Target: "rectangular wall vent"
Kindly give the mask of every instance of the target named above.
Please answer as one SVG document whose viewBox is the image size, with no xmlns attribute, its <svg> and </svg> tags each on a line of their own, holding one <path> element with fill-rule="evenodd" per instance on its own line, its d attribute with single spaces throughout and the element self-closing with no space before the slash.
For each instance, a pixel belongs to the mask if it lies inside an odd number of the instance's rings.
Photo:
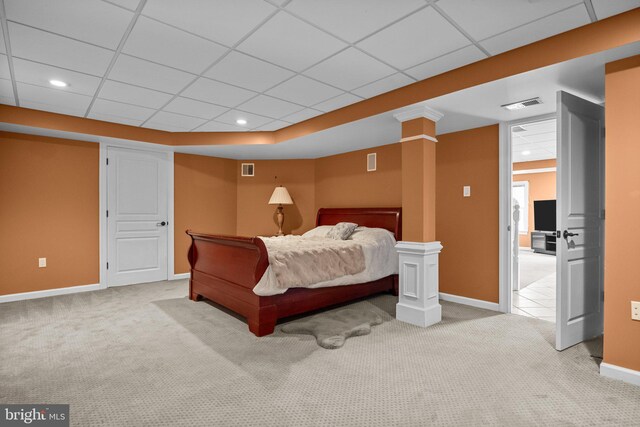
<svg viewBox="0 0 640 427">
<path fill-rule="evenodd" d="M 246 177 L 253 177 L 254 175 L 254 163 L 242 163 L 241 166 L 241 176 Z"/>
<path fill-rule="evenodd" d="M 367 170 L 368 172 L 372 171 L 376 171 L 377 165 L 377 153 L 369 153 L 367 156 Z"/>
</svg>

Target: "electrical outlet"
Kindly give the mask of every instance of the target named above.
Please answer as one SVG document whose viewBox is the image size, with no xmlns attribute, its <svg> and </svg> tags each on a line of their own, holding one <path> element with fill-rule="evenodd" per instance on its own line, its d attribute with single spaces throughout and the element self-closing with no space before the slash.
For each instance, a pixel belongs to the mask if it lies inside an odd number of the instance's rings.
<svg viewBox="0 0 640 427">
<path fill-rule="evenodd" d="M 39 268 L 43 268 L 47 266 L 46 259 L 47 258 L 39 258 L 38 263 Z"/>
<path fill-rule="evenodd" d="M 463 197 L 470 197 L 471 193 L 471 187 L 469 186 L 463 186 Z"/>
<path fill-rule="evenodd" d="M 631 308 L 632 314 L 631 316 L 632 320 L 639 320 L 640 322 L 640 302 L 638 301 L 631 301 Z"/>
</svg>

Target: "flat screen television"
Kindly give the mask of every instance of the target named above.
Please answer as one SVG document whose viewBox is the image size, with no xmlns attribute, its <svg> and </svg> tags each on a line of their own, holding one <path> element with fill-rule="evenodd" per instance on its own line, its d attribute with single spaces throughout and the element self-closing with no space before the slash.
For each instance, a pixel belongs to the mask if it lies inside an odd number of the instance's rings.
<svg viewBox="0 0 640 427">
<path fill-rule="evenodd" d="M 556 231 L 556 200 L 538 200 L 534 202 L 534 226 L 536 231 Z"/>
</svg>

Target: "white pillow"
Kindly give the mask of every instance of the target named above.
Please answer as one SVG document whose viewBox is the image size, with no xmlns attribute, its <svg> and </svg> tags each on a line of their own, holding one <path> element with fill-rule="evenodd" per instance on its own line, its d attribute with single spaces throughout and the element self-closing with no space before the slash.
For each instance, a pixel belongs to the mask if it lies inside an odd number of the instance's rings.
<svg viewBox="0 0 640 427">
<path fill-rule="evenodd" d="M 324 226 L 319 226 L 312 229 L 304 233 L 302 236 L 311 238 L 312 237 L 327 237 L 328 230 L 329 231 L 334 226 L 326 225 L 322 225 Z"/>
<path fill-rule="evenodd" d="M 326 237 L 338 240 L 345 240 L 349 238 L 354 231 L 359 225 L 355 223 L 345 222 L 339 222 L 329 230 Z"/>
</svg>

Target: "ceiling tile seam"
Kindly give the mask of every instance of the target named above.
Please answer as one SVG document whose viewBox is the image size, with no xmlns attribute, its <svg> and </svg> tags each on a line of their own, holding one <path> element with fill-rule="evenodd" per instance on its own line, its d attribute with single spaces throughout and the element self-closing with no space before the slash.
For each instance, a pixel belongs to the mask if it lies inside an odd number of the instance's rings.
<svg viewBox="0 0 640 427">
<path fill-rule="evenodd" d="M 584 1 L 580 1 L 569 6 L 541 17 L 535 19 L 512 28 L 490 36 L 482 39 L 477 42 L 482 43 L 492 38 L 503 35 L 507 33 L 518 29 L 525 26 L 542 20 L 550 17 L 557 14 L 564 12 L 581 4 L 584 5 Z M 560 34 L 559 32 L 554 35 Z M 521 45 L 520 48 L 525 45 Z"/>
<path fill-rule="evenodd" d="M 108 0 L 100 0 L 103 1 L 103 2 L 119 8 L 130 12 L 135 12 L 135 9 L 130 9 L 124 6 L 113 2 Z"/>
<path fill-rule="evenodd" d="M 466 45 L 449 52 L 442 54 L 430 59 L 409 67 L 404 71 L 406 71 L 410 70 L 410 69 L 418 67 L 443 58 L 447 56 L 458 52 L 470 47 L 471 46 L 476 46 L 472 43 L 470 43 Z M 442 73 L 447 72 L 453 70 L 452 68 L 451 70 L 442 71 L 444 72 Z M 462 66 L 458 67 L 456 68 L 461 68 Z M 355 90 L 360 89 L 359 87 Z M 473 62 L 477 62 L 479 61 L 475 61 Z M 425 79 L 420 79 L 423 80 Z"/>
<path fill-rule="evenodd" d="M 111 52 L 115 52 L 115 49 L 96 44 L 91 42 L 66 35 L 57 32 L 42 28 L 31 25 L 18 21 L 8 19 L 7 22 L 17 25 L 25 27 L 42 32 L 52 35 L 75 41 L 81 43 L 97 48 L 104 50 L 107 50 Z"/>
<path fill-rule="evenodd" d="M 133 29 L 147 0 L 140 0 L 137 8 L 119 43 L 103 76 L 86 111 L 84 117 L 86 118 L 89 114 L 102 88 L 107 80 L 110 73 L 115 64 Z"/>
<path fill-rule="evenodd" d="M 583 1 L 588 13 L 592 23 L 598 21 L 597 15 L 596 15 L 594 7 L 592 3 L 592 0 L 585 0 Z"/>
<path fill-rule="evenodd" d="M 316 24 L 283 7 L 279 8 L 291 16 L 329 35 L 346 44 L 347 44 L 347 47 L 324 59 L 322 62 L 349 48 L 353 48 L 377 61 L 378 61 L 411 79 L 416 82 L 416 79 L 409 75 L 405 74 L 403 70 L 377 57 L 357 46 L 356 44 L 372 36 L 397 23 L 420 11 L 428 7 L 432 4 L 430 2 L 424 5 L 380 28 L 366 36 L 352 43 L 338 36 Z M 300 72 L 302 73 L 308 71 L 310 67 L 306 69 Z M 320 62 L 312 66 L 312 67 L 319 64 Z"/>
<path fill-rule="evenodd" d="M 465 29 L 452 18 L 441 9 L 436 3 L 431 6 L 450 24 L 459 32 L 465 37 L 488 57 L 492 56 L 485 48 L 480 45 L 478 41 L 473 38 Z"/>
<path fill-rule="evenodd" d="M 280 12 L 277 8 L 260 22 L 250 31 L 237 41 L 235 45 L 229 49 L 222 55 L 214 61 L 207 67 L 196 77 L 178 92 L 166 103 L 160 108 L 160 110 L 164 109 L 167 105 L 182 94 L 186 90 L 194 84 L 199 78 L 204 77 L 204 74 L 229 55 L 237 47 Z M 139 126 L 143 126 L 157 114 L 157 110 L 152 116 Z M 249 100 L 247 100 L 237 105 L 239 105 Z M 258 96 L 258 94 L 252 98 L 252 99 Z"/>
<path fill-rule="evenodd" d="M 13 58 L 12 54 L 7 21 L 6 17 L 4 0 L 0 0 L 0 23 L 1 29 L 3 33 L 5 45 L 6 54 L 8 63 L 10 76 L 14 95 L 14 101 L 16 106 L 20 107 L 20 102 L 18 96 L 17 83 L 15 77 L 15 73 L 13 63 Z"/>
</svg>

